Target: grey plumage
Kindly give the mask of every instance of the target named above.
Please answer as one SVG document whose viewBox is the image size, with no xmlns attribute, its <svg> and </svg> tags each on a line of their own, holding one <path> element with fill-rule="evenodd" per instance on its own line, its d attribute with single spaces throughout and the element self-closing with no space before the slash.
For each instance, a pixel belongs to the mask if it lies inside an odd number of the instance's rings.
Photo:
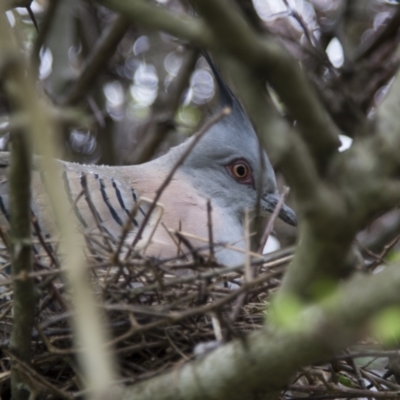
<svg viewBox="0 0 400 400">
<path fill-rule="evenodd" d="M 213 206 L 213 228 L 215 241 L 243 248 L 243 233 L 242 222 L 245 209 L 255 209 L 258 185 L 262 173 L 262 208 L 270 213 L 277 203 L 277 192 L 274 171 L 264 151 L 260 152 L 258 138 L 241 106 L 222 80 L 214 66 L 213 67 L 220 89 L 223 106 L 229 105 L 232 112 L 209 129 L 179 168 L 160 200 L 164 210 L 162 221 L 167 228 L 177 229 L 181 226 L 183 231 L 200 238 L 207 238 L 207 222 L 206 203 L 209 198 Z M 73 211 L 82 227 L 89 232 L 105 234 L 116 243 L 131 211 L 141 195 L 151 199 L 177 160 L 193 139 L 189 139 L 160 158 L 141 165 L 124 167 L 113 167 L 77 164 L 60 161 L 60 174 Z M 37 171 L 33 173 L 32 190 L 32 212 L 37 220 L 37 225 L 47 236 L 55 230 L 51 209 L 45 193 L 46 175 Z M 8 187 L 5 168 L 8 164 L 8 153 L 0 153 L 0 224 L 8 227 L 9 221 Z M 172 256 L 177 252 L 170 235 L 162 226 L 158 225 L 148 252 L 156 256 Z M 243 252 L 222 248 L 215 254 L 219 262 L 232 265 L 243 262 Z M 143 220 L 149 205 L 144 201 L 132 221 L 127 243 L 131 242 Z M 156 211 L 143 235 L 142 244 L 146 244 L 161 214 Z M 285 205 L 280 212 L 281 218 L 292 225 L 296 223 L 295 214 Z M 191 237 L 193 245 L 198 246 L 206 243 Z"/>
</svg>

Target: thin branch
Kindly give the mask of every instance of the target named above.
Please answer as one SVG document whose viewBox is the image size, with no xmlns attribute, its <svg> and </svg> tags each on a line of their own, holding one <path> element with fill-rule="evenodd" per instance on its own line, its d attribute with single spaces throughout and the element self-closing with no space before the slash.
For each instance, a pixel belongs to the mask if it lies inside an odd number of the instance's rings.
<svg viewBox="0 0 400 400">
<path fill-rule="evenodd" d="M 35 304 L 34 281 L 26 276 L 32 271 L 30 202 L 31 156 L 27 138 L 20 132 L 12 134 L 12 151 L 11 155 L 9 189 L 10 195 L 11 235 L 12 275 L 25 275 L 25 279 L 14 282 L 14 291 L 13 304 L 14 320 L 11 335 L 11 349 L 23 361 L 30 364 L 31 348 L 31 336 Z M 11 377 L 13 398 L 17 400 L 26 398 L 27 392 L 23 387 L 18 369 L 13 368 Z M 19 74 L 14 78 L 22 78 Z"/>
<path fill-rule="evenodd" d="M 9 176 L 10 213 L 11 219 L 10 223 L 11 233 L 11 267 L 13 276 L 25 276 L 22 280 L 14 281 L 13 292 L 13 309 L 14 317 L 11 334 L 11 350 L 23 361 L 30 364 L 31 352 L 31 336 L 33 325 L 35 302 L 33 280 L 27 276 L 32 272 L 30 191 L 31 171 L 31 153 L 29 135 L 21 131 L 16 131 L 11 135 L 12 147 Z M 9 62 L 3 68 L 4 85 L 12 107 L 19 111 L 25 111 L 24 91 L 20 89 L 26 85 L 25 71 L 16 48 L 11 43 L 9 25 L 1 6 L 0 7 L 0 47 L 1 57 Z M 23 377 L 14 363 L 11 374 L 11 387 L 12 397 L 17 400 L 28 399 L 29 393 L 25 386 Z"/>
<path fill-rule="evenodd" d="M 198 19 L 176 14 L 169 11 L 166 8 L 154 5 L 144 0 L 138 0 L 127 2 L 124 0 L 99 0 L 99 2 L 113 10 L 119 12 L 131 20 L 148 29 L 159 30 L 164 31 L 174 36 L 188 41 L 192 44 L 202 47 L 213 47 L 213 36 L 205 23 Z"/>
<path fill-rule="evenodd" d="M 165 400 L 173 398 L 177 400 L 228 398 L 233 399 L 244 399 L 257 392 L 267 394 L 272 398 L 291 380 L 294 373 L 304 366 L 327 359 L 357 340 L 361 332 L 378 312 L 392 305 L 399 304 L 400 267 L 395 266 L 376 275 L 363 278 L 357 277 L 344 285 L 327 301 L 318 306 L 311 306 L 293 316 L 289 326 L 272 327 L 249 335 L 244 345 L 240 340 L 236 340 L 216 350 L 195 363 L 186 364 L 180 368 L 178 373 L 174 371 L 138 384 L 117 391 L 122 400 L 133 399 L 137 400 L 152 399 Z M 357 290 L 361 286 L 363 290 Z"/>
<path fill-rule="evenodd" d="M 8 0 L 3 3 L 5 3 L 4 6 L 5 10 L 6 10 L 18 7 L 29 7 L 32 2 L 32 0 Z"/>
<path fill-rule="evenodd" d="M 123 14 L 116 17 L 107 30 L 103 34 L 97 42 L 95 47 L 87 60 L 83 71 L 68 93 L 65 98 L 60 101 L 63 105 L 73 104 L 79 101 L 82 97 L 86 95 L 98 77 L 101 70 L 105 67 L 117 48 L 118 44 L 122 39 L 130 26 L 130 23 Z"/>
<path fill-rule="evenodd" d="M 160 93 L 159 97 L 155 102 L 153 106 L 153 112 L 149 122 L 141 129 L 144 133 L 143 137 L 137 145 L 130 158 L 136 164 L 140 164 L 149 161 L 154 154 L 161 142 L 166 139 L 166 135 L 174 126 L 174 117 L 183 93 L 188 85 L 190 77 L 195 67 L 198 57 L 198 50 L 193 49 L 189 49 L 184 59 L 178 75 L 170 85 L 167 94 Z"/>
<path fill-rule="evenodd" d="M 289 192 L 289 188 L 285 187 L 282 193 L 276 206 L 274 211 L 270 217 L 267 225 L 262 236 L 260 244 L 258 251 L 261 254 L 263 250 L 271 233 L 273 229 L 274 224 L 276 220 L 277 219 L 282 206 Z"/>
<path fill-rule="evenodd" d="M 21 108 L 27 113 L 31 122 L 30 127 L 30 135 L 42 156 L 37 160 L 41 169 L 46 171 L 46 176 L 51 184 L 46 187 L 54 212 L 56 223 L 61 232 L 61 251 L 69 280 L 74 294 L 73 298 L 77 307 L 74 316 L 75 328 L 77 339 L 82 345 L 85 351 L 81 359 L 87 380 L 87 385 L 94 395 L 102 395 L 112 384 L 114 380 L 114 371 L 110 354 L 103 350 L 103 344 L 106 336 L 96 304 L 87 281 L 82 241 L 76 229 L 77 223 L 67 212 L 70 205 L 60 180 L 59 163 L 53 159 L 57 156 L 57 147 L 56 130 L 51 121 L 44 102 L 38 95 L 32 72 L 25 63 L 25 59 L 17 56 L 12 57 L 7 53 L 3 55 L 3 59 L 13 59 L 16 65 L 14 69 L 20 69 L 24 79 L 15 80 L 12 92 L 20 95 Z M 4 13 L 0 12 L 0 34 L 1 46 L 20 55 L 15 38 Z"/>
<path fill-rule="evenodd" d="M 396 391 L 372 392 L 368 390 L 355 389 L 351 388 L 341 387 L 336 386 L 333 391 L 333 393 L 318 395 L 313 395 L 306 398 L 309 399 L 321 400 L 324 399 L 347 398 L 367 398 L 371 397 L 371 393 L 373 393 L 373 397 L 377 399 L 394 399 L 399 398 L 399 393 Z M 295 392 L 312 393 L 326 393 L 326 386 L 316 386 L 290 385 L 289 388 L 290 390 Z M 304 399 L 304 397 L 293 397 L 290 399 L 297 399 Z"/>
<path fill-rule="evenodd" d="M 39 32 L 39 29 L 36 18 L 32 10 L 31 5 L 27 6 L 26 8 L 31 19 L 34 25 L 37 32 Z"/>
<path fill-rule="evenodd" d="M 369 56 L 376 50 L 386 42 L 390 40 L 395 40 L 400 26 L 400 7 L 397 5 L 397 9 L 392 16 L 389 21 L 382 24 L 381 29 L 377 32 L 367 41 L 362 43 L 356 51 L 355 61 L 359 61 Z"/>
<path fill-rule="evenodd" d="M 207 219 L 208 237 L 209 243 L 210 257 L 210 261 L 214 261 L 215 260 L 214 247 L 213 228 L 212 217 L 212 207 L 211 202 L 208 198 L 207 203 Z"/>
<path fill-rule="evenodd" d="M 169 173 L 165 179 L 162 184 L 157 190 L 154 198 L 152 202 L 134 239 L 128 252 L 127 251 L 126 260 L 130 255 L 132 250 L 141 238 L 141 236 L 150 218 L 152 213 L 156 207 L 159 200 L 162 194 L 166 188 L 169 184 L 177 170 L 185 160 L 188 156 L 192 150 L 207 131 L 216 123 L 222 118 L 230 113 L 230 108 L 224 108 L 217 114 L 206 123 L 202 128 L 191 140 L 190 144 L 185 151 L 176 162 L 174 166 Z"/>
<path fill-rule="evenodd" d="M 52 21 L 53 23 L 55 13 L 60 0 L 53 0 L 48 3 L 47 9 L 39 30 L 39 32 L 37 36 L 33 46 L 31 55 L 32 65 L 32 69 L 34 70 L 34 74 L 36 75 L 39 67 L 40 61 L 40 52 L 44 44 L 51 27 Z"/>
<path fill-rule="evenodd" d="M 189 41 L 193 44 L 211 49 L 223 49 L 229 52 L 254 71 L 267 75 L 268 80 L 276 90 L 288 109 L 292 117 L 297 120 L 299 128 L 312 153 L 322 166 L 328 161 L 330 155 L 337 151 L 339 144 L 338 134 L 340 133 L 321 103 L 301 68 L 283 48 L 274 39 L 260 36 L 249 27 L 244 19 L 228 1 L 222 0 L 192 0 L 199 12 L 207 22 L 208 26 L 200 19 L 189 18 L 182 15 L 178 16 L 160 7 L 154 6 L 141 0 L 126 2 L 122 0 L 100 0 L 103 4 L 114 10 L 118 11 L 149 29 L 162 30 L 181 39 Z"/>
<path fill-rule="evenodd" d="M 71 400 L 74 398 L 67 394 L 53 385 L 46 379 L 39 374 L 25 362 L 20 358 L 19 358 L 13 353 L 9 351 L 5 350 L 5 352 L 8 356 L 17 366 L 18 371 L 25 376 L 27 381 L 31 381 L 33 383 L 32 386 L 37 386 L 40 388 L 42 387 L 46 389 L 54 396 L 61 399 L 67 400 Z"/>
</svg>

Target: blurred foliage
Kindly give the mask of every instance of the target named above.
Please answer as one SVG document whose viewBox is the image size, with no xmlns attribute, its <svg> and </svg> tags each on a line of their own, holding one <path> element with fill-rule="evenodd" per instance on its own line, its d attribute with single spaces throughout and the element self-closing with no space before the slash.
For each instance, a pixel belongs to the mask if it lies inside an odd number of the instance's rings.
<svg viewBox="0 0 400 400">
<path fill-rule="evenodd" d="M 293 329 L 297 330 L 302 329 L 302 323 L 300 325 L 297 317 L 301 312 L 304 306 L 301 301 L 297 298 L 289 295 L 285 295 L 280 304 L 279 308 L 273 306 L 270 310 L 268 317 L 268 322 L 273 324 L 278 327 L 284 327 L 288 329 Z"/>
<path fill-rule="evenodd" d="M 140 145 L 148 122 L 157 118 L 156 100 L 167 95 L 170 84 L 176 79 L 188 49 L 181 43 L 167 34 L 150 32 L 132 24 L 122 36 L 117 47 L 107 55 L 107 62 L 99 69 L 93 70 L 93 84 L 72 106 L 77 107 L 94 119 L 90 128 L 77 126 L 65 128 L 65 158 L 88 163 L 103 162 L 114 164 L 127 164 L 136 162 L 132 157 L 132 149 Z M 347 74 L 352 74 L 351 63 L 357 48 L 382 27 L 394 12 L 393 1 L 293 0 L 282 0 L 276 1 L 254 0 L 254 6 L 265 28 L 281 38 L 288 49 L 308 67 L 327 104 L 333 114 L 337 113 L 343 126 L 348 128 L 350 137 L 355 122 L 343 115 L 343 102 L 354 107 L 365 103 L 362 113 L 370 112 L 376 90 L 365 99 L 353 99 L 349 94 L 338 96 L 332 87 L 338 83 L 338 70 L 348 69 Z M 26 55 L 34 60 L 36 51 L 40 60 L 39 77 L 43 89 L 54 104 L 62 104 L 86 67 L 88 59 L 97 51 L 97 40 L 106 34 L 115 17 L 112 12 L 93 1 L 61 0 L 51 2 L 44 0 L 34 0 L 30 6 L 39 27 L 38 35 L 28 8 L 11 8 L 6 15 L 13 26 L 18 25 L 23 33 Z M 200 57 L 191 76 L 189 84 L 182 94 L 181 101 L 171 125 L 164 133 L 165 143 L 153 150 L 155 155 L 184 140 L 213 108 L 214 88 L 213 79 L 206 61 Z M 9 122 L 9 107 L 0 90 L 0 127 L 3 134 L 0 142 L 3 149 L 7 146 L 7 126 Z M 188 13 L 187 3 L 175 0 L 158 1 L 177 13 Z M 18 2 L 10 1 L 10 7 L 19 6 Z M 379 81 L 379 85 L 385 84 L 384 79 Z"/>
<path fill-rule="evenodd" d="M 386 344 L 398 345 L 400 337 L 400 307 L 397 306 L 388 308 L 380 313 L 373 321 L 373 330 L 375 334 L 379 339 L 381 341 Z"/>
<path fill-rule="evenodd" d="M 171 83 L 179 73 L 186 52 L 186 48 L 169 35 L 145 32 L 131 26 L 122 38 L 118 46 L 95 78 L 95 85 L 74 105 L 93 117 L 94 122 L 89 129 L 78 126 L 68 129 L 66 133 L 65 150 L 65 158 L 88 163 L 95 163 L 102 159 L 104 154 L 111 150 L 107 141 L 103 147 L 102 137 L 106 135 L 112 138 L 112 145 L 115 149 L 114 164 L 132 163 L 129 156 L 133 147 L 140 141 L 141 128 L 154 116 L 152 108 L 158 97 L 166 94 Z M 86 66 L 87 59 L 92 52 L 96 51 L 95 42 L 105 32 L 115 16 L 108 10 L 91 2 L 76 1 L 66 2 L 59 0 L 58 9 L 67 8 L 60 14 L 55 12 L 49 29 L 40 49 L 39 79 L 44 91 L 55 104 L 62 103 L 64 98 Z M 167 139 L 172 145 L 181 141 L 190 134 L 200 121 L 203 112 L 210 113 L 208 102 L 214 98 L 214 88 L 213 79 L 207 64 L 204 60 L 199 60 L 191 76 L 189 85 L 182 94 L 181 104 L 176 111 L 174 123 L 175 132 Z M 7 12 L 8 18 L 12 25 L 21 27 L 27 57 L 34 46 L 39 37 L 26 8 L 17 8 Z M 45 23 L 49 7 L 46 1 L 34 1 L 31 6 L 39 26 Z M 9 135 L 5 130 L 9 119 L 7 102 L 3 98 L 0 105 L 0 117 L 5 139 Z M 7 140 L 2 140 L 3 148 L 7 146 Z M 173 6 L 178 7 L 178 2 Z"/>
<path fill-rule="evenodd" d="M 133 23 L 124 29 L 123 16 L 116 16 L 113 12 L 93 1 L 73 0 L 34 0 L 29 8 L 12 8 L 21 4 L 11 0 L 7 16 L 12 26 L 18 26 L 22 36 L 24 56 L 31 60 L 32 68 L 38 71 L 38 85 L 54 108 L 54 117 L 63 128 L 64 140 L 63 158 L 80 162 L 122 165 L 137 162 L 134 150 L 140 147 L 154 124 L 161 121 L 162 129 L 155 131 L 162 136 L 149 154 L 154 157 L 184 140 L 194 132 L 199 123 L 211 114 L 217 102 L 213 77 L 205 59 L 199 57 L 193 69 L 186 71 L 189 76 L 176 104 L 170 100 L 173 86 L 184 73 L 183 66 L 192 48 L 167 34 L 150 32 Z M 379 35 L 388 27 L 396 14 L 396 1 L 370 0 L 253 0 L 259 21 L 249 14 L 248 19 L 256 28 L 273 34 L 302 65 L 328 111 L 348 140 L 369 121 L 377 106 L 387 92 L 391 79 L 399 64 L 396 53 L 396 32 L 387 38 Z M 396 343 L 400 334 L 400 309 L 391 307 L 374 320 L 374 332 L 379 339 L 387 343 Z M 276 325 L 296 329 L 301 326 L 295 318 L 304 307 L 296 297 L 286 297 L 277 309 L 269 310 L 269 321 Z M 28 122 L 13 113 L 0 85 L 0 149 L 7 149 L 10 129 L 15 129 Z M 175 0 L 158 0 L 159 4 L 178 13 L 192 13 L 186 2 Z M 333 282 L 321 282 L 314 289 L 315 294 L 325 295 L 333 289 Z M 339 373 L 338 382 L 347 387 L 354 387 L 355 379 Z M 280 112 L 286 114 L 284 106 L 272 88 L 267 88 Z M 398 261 L 400 252 L 394 251 L 387 256 L 388 261 Z M 372 272 L 381 261 L 374 259 L 369 266 Z M 370 52 L 377 42 L 380 46 L 376 52 Z M 113 45 L 105 46 L 108 38 Z M 247 1 L 236 1 L 243 6 Z"/>
</svg>

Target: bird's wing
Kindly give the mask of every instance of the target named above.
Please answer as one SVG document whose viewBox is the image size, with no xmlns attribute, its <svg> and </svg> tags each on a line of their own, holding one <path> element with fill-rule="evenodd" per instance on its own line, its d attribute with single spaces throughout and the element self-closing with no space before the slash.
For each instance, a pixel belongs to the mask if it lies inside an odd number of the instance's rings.
<svg viewBox="0 0 400 400">
<path fill-rule="evenodd" d="M 81 228 L 89 235 L 101 235 L 107 238 L 112 243 L 116 245 L 121 237 L 123 230 L 127 230 L 127 243 L 133 240 L 145 218 L 149 208 L 150 200 L 140 198 L 138 192 L 123 179 L 118 180 L 118 167 L 113 168 L 101 166 L 85 165 L 58 161 L 60 181 L 69 201 L 70 207 L 66 212 L 74 214 Z M 46 186 L 52 184 L 45 172 L 39 171 L 34 162 L 32 174 L 32 195 L 31 210 L 34 223 L 34 233 L 38 231 L 45 236 L 52 234 L 56 228 L 54 221 L 52 209 L 46 191 Z M 10 211 L 7 169 L 9 162 L 9 153 L 0 152 L 0 225 L 8 229 L 10 220 Z M 161 217 L 159 205 L 151 215 L 142 234 L 138 247 L 142 247 L 147 245 Z"/>
</svg>

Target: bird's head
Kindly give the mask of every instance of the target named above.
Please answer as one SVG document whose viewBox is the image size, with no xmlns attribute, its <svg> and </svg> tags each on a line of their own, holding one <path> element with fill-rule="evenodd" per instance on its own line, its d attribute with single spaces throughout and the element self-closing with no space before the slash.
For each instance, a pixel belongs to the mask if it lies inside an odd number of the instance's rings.
<svg viewBox="0 0 400 400">
<path fill-rule="evenodd" d="M 228 107 L 232 111 L 209 128 L 194 148 L 182 166 L 182 172 L 189 174 L 197 188 L 219 206 L 230 209 L 241 220 L 245 209 L 254 210 L 257 204 L 258 193 L 261 193 L 261 209 L 266 213 L 272 213 L 276 206 L 279 198 L 276 185 L 275 174 L 267 155 L 260 145 L 259 140 L 249 120 L 240 104 L 233 94 L 225 84 L 214 65 L 210 62 L 220 90 L 221 107 Z M 290 225 L 295 226 L 297 222 L 295 212 L 283 204 L 278 217 Z"/>
</svg>

